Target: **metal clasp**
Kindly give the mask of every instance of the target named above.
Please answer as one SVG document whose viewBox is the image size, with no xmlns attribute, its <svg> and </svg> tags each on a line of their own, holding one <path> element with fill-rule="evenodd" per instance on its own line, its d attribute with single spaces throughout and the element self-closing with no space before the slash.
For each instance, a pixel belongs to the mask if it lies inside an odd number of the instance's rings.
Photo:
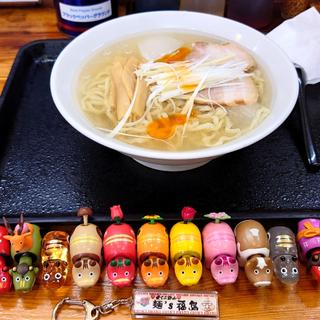
<svg viewBox="0 0 320 320">
<path fill-rule="evenodd" d="M 97 306 L 86 300 L 74 300 L 69 298 L 71 297 L 67 297 L 58 302 L 53 310 L 51 320 L 55 320 L 59 319 L 57 317 L 58 309 L 64 304 L 72 305 L 81 306 L 85 309 L 85 316 L 84 320 L 97 320 L 100 314 Z"/>
</svg>

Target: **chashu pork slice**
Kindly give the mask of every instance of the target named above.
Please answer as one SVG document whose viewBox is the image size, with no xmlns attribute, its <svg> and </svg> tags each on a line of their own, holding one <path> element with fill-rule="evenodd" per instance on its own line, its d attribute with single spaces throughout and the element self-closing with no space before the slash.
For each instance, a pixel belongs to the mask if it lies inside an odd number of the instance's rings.
<svg viewBox="0 0 320 320">
<path fill-rule="evenodd" d="M 256 66 L 256 62 L 250 54 L 240 47 L 232 43 L 222 43 L 224 44 L 217 43 L 199 42 L 195 42 L 193 45 L 192 52 L 188 55 L 187 59 L 195 61 L 200 60 L 206 56 L 212 59 L 217 60 L 229 57 L 230 61 L 241 62 L 245 62 L 245 66 L 244 71 L 250 71 L 254 70 Z"/>
<path fill-rule="evenodd" d="M 226 107 L 230 107 L 244 105 L 249 105 L 253 104 L 257 102 L 259 97 L 259 93 L 257 88 L 254 82 L 251 77 L 246 77 L 241 79 L 227 83 L 225 85 L 213 88 L 204 89 L 199 92 L 195 100 L 199 104 L 212 104 L 221 105 Z"/>
</svg>

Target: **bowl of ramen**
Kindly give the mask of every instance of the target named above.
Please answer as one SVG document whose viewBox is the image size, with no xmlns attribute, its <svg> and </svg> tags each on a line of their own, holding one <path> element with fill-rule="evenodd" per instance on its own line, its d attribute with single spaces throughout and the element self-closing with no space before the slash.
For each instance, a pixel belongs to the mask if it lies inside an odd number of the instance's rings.
<svg viewBox="0 0 320 320">
<path fill-rule="evenodd" d="M 97 143 L 120 152 L 151 168 L 169 171 L 181 171 L 196 168 L 219 156 L 244 148 L 264 138 L 280 126 L 292 111 L 298 95 L 298 85 L 296 71 L 286 55 L 266 36 L 243 24 L 224 18 L 202 13 L 178 11 L 158 11 L 124 16 L 99 25 L 85 32 L 70 42 L 57 58 L 52 71 L 50 85 L 54 103 L 66 121 L 81 133 Z"/>
</svg>

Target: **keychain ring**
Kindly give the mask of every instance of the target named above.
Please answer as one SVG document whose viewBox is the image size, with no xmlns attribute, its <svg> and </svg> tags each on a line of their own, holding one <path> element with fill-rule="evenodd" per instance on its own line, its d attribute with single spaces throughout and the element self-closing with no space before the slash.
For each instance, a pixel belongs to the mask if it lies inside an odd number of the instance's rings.
<svg viewBox="0 0 320 320">
<path fill-rule="evenodd" d="M 58 320 L 57 316 L 59 308 L 64 304 L 72 305 L 81 306 L 85 309 L 85 320 L 94 320 L 98 318 L 99 316 L 99 311 L 97 306 L 86 300 L 79 301 L 81 300 L 74 300 L 69 298 L 71 297 L 66 297 L 57 303 L 52 312 L 52 315 L 51 320 Z"/>
</svg>

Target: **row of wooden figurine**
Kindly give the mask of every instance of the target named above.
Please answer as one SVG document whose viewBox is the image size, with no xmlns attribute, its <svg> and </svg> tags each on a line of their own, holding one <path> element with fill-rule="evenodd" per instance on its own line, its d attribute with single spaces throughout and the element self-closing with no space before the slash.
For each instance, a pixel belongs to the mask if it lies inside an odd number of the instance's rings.
<svg viewBox="0 0 320 320">
<path fill-rule="evenodd" d="M 13 281 L 15 290 L 25 292 L 32 289 L 39 271 L 41 282 L 48 288 L 56 289 L 64 285 L 67 278 L 69 262 L 72 262 L 72 276 L 76 284 L 82 288 L 88 288 L 96 284 L 100 276 L 103 255 L 106 265 L 106 273 L 114 286 L 130 286 L 136 275 L 136 264 L 139 263 L 141 276 L 148 287 L 160 287 L 166 283 L 169 273 L 169 237 L 170 239 L 170 257 L 178 281 L 185 286 L 196 285 L 202 276 L 202 253 L 204 253 L 205 266 L 210 269 L 213 277 L 219 285 L 233 284 L 237 279 L 239 267 L 243 267 L 250 282 L 257 286 L 270 286 L 274 272 L 279 280 L 286 284 L 294 284 L 299 280 L 298 259 L 298 250 L 294 233 L 288 228 L 283 226 L 273 227 L 267 232 L 261 224 L 254 220 L 246 220 L 239 223 L 234 230 L 222 220 L 230 218 L 226 213 L 211 213 L 205 216 L 215 220 L 204 227 L 202 234 L 197 226 L 191 222 L 196 212 L 192 207 L 185 207 L 182 211 L 183 221 L 178 222 L 171 228 L 169 236 L 164 225 L 160 223 L 161 217 L 157 215 L 143 217 L 149 221 L 141 226 L 136 236 L 131 226 L 123 222 L 123 214 L 120 206 L 112 206 L 111 217 L 114 222 L 107 229 L 103 238 L 101 232 L 97 226 L 88 222 L 88 217 L 93 214 L 91 208 L 80 208 L 77 215 L 83 217 L 83 223 L 77 226 L 73 232 L 69 241 L 69 235 L 62 231 L 51 231 L 42 238 L 38 226 L 24 221 L 23 214 L 13 231 L 4 217 L 5 227 L 0 226 L 0 293 L 10 290 Z M 320 219 L 305 219 L 299 222 L 297 238 L 299 245 L 300 260 L 307 262 L 307 268 L 320 280 Z"/>
</svg>

